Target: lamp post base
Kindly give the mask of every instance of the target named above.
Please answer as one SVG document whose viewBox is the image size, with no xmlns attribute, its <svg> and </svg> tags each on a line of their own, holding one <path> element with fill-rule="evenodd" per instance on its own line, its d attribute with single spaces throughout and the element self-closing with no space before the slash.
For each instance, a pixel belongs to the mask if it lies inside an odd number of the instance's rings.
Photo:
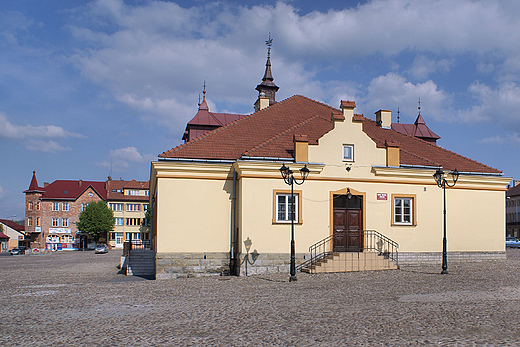
<svg viewBox="0 0 520 347">
<path fill-rule="evenodd" d="M 447 270 L 443 269 L 440 274 L 449 274 L 449 272 Z"/>
<path fill-rule="evenodd" d="M 297 279 L 295 275 L 291 275 L 289 279 L 289 282 L 297 281 Z"/>
</svg>

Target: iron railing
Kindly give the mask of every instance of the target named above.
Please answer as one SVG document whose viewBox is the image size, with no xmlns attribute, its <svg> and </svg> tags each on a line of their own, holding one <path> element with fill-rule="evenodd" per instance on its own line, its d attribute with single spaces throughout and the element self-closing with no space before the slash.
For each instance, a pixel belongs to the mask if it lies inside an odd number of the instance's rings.
<svg viewBox="0 0 520 347">
<path fill-rule="evenodd" d="M 327 237 L 314 244 L 309 247 L 310 258 L 296 267 L 296 269 L 301 271 L 302 268 L 316 264 L 335 252 L 355 251 L 358 252 L 376 252 L 383 257 L 392 261 L 398 266 L 398 244 L 384 235 L 375 230 L 363 230 L 359 231 L 350 231 L 346 234 L 339 236 L 334 234 Z"/>
</svg>

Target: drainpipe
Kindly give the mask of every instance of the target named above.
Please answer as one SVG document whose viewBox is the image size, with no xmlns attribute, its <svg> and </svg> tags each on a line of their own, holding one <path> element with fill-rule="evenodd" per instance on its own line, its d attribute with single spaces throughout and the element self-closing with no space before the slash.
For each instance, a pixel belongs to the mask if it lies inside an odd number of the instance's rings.
<svg viewBox="0 0 520 347">
<path fill-rule="evenodd" d="M 230 261 L 230 275 L 238 275 L 236 270 L 237 266 L 237 246 L 236 248 L 237 241 L 236 218 L 236 188 L 237 174 L 234 169 L 233 176 L 233 189 L 232 198 L 231 221 L 231 238 Z"/>
</svg>

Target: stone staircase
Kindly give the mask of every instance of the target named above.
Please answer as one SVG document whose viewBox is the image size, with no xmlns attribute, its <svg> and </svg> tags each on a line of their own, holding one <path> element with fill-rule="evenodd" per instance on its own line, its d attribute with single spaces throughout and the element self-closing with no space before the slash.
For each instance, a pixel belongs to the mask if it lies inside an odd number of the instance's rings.
<svg viewBox="0 0 520 347">
<path fill-rule="evenodd" d="M 377 252 L 343 252 L 339 253 L 333 253 L 318 261 L 313 265 L 309 265 L 302 267 L 301 271 L 313 274 L 316 273 L 332 273 L 343 272 L 364 271 L 387 270 L 393 270 L 398 269 L 398 265 L 387 257 Z"/>
<path fill-rule="evenodd" d="M 126 275 L 133 276 L 137 276 L 144 277 L 150 279 L 155 279 L 155 273 L 156 269 L 155 262 L 155 250 L 135 249 L 136 250 L 131 250 L 127 260 Z"/>
</svg>

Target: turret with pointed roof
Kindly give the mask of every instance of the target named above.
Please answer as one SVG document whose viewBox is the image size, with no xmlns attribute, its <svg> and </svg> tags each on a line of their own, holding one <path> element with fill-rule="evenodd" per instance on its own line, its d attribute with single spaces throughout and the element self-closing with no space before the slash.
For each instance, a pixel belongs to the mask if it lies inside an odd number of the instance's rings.
<svg viewBox="0 0 520 347">
<path fill-rule="evenodd" d="M 274 78 L 272 77 L 270 57 L 270 53 L 272 44 L 272 40 L 269 32 L 269 38 L 266 42 L 268 49 L 268 53 L 265 72 L 261 82 L 255 89 L 259 92 L 259 97 L 262 93 L 269 98 L 269 105 L 272 105 L 276 103 L 276 93 L 280 88 L 273 82 Z"/>
</svg>

